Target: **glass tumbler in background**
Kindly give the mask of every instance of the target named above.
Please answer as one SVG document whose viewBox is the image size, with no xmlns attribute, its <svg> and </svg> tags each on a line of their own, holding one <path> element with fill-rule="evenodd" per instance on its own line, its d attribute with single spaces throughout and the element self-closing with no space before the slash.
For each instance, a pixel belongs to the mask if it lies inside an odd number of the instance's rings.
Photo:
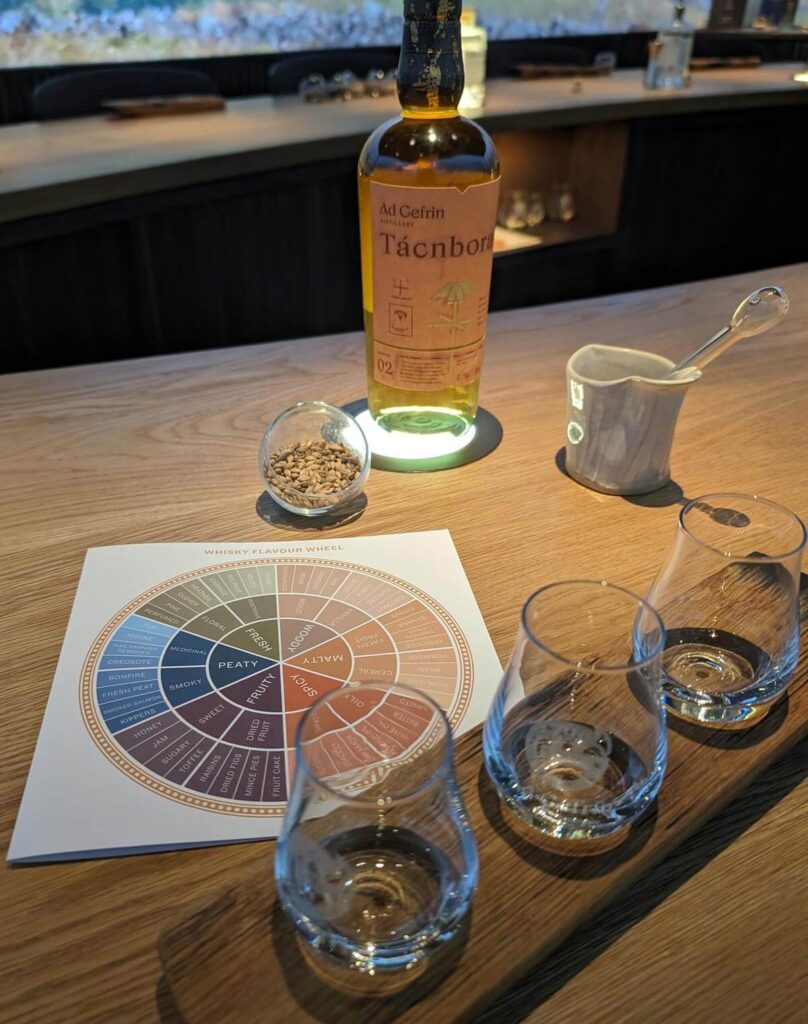
<svg viewBox="0 0 808 1024">
<path fill-rule="evenodd" d="M 346 100 L 362 97 L 365 93 L 365 85 L 349 68 L 335 73 L 329 81 L 329 88 L 332 96 Z"/>
<path fill-rule="evenodd" d="M 540 191 L 534 190 L 529 192 L 527 198 L 528 202 L 528 206 L 526 218 L 526 223 L 528 227 L 535 227 L 541 224 L 544 220 L 546 216 L 546 209 L 543 196 Z"/>
<path fill-rule="evenodd" d="M 502 226 L 512 230 L 518 230 L 523 228 L 528 224 L 529 206 L 527 196 L 523 190 L 516 189 L 505 193 L 502 198 L 498 219 L 498 223 Z"/>
<path fill-rule="evenodd" d="M 301 80 L 298 85 L 298 94 L 305 102 L 320 102 L 328 99 L 330 95 L 330 91 L 329 86 L 324 76 L 319 73 L 311 73 Z"/>
<path fill-rule="evenodd" d="M 575 188 L 573 184 L 566 182 L 560 182 L 550 186 L 547 204 L 547 215 L 549 219 L 565 223 L 573 220 L 577 214 Z"/>
<path fill-rule="evenodd" d="M 385 82 L 385 72 L 379 68 L 372 68 L 367 73 L 365 79 L 365 90 L 366 94 L 374 98 L 380 97 L 383 93 Z"/>
<path fill-rule="evenodd" d="M 524 606 L 516 645 L 485 722 L 483 744 L 487 769 L 502 798 L 520 818 L 551 839 L 565 841 L 573 853 L 576 842 L 613 837 L 639 817 L 653 801 L 662 783 L 666 760 L 665 714 L 660 693 L 660 664 L 664 641 L 663 621 L 650 605 L 629 591 L 602 581 L 574 581 L 551 584 L 533 593 Z"/>
<path fill-rule="evenodd" d="M 602 73 L 610 74 L 616 69 L 618 61 L 617 54 L 613 51 L 601 51 L 595 54 L 593 62 L 593 66 L 598 69 Z"/>
<path fill-rule="evenodd" d="M 369 685 L 347 686 L 322 696 L 303 717 L 297 735 L 295 776 L 275 860 L 276 883 L 282 907 L 310 945 L 348 967 L 367 974 L 413 968 L 457 932 L 476 888 L 478 865 L 476 847 L 454 773 L 450 727 L 443 712 L 428 696 L 398 684 L 383 688 Z"/>
<path fill-rule="evenodd" d="M 683 718 L 717 728 L 747 727 L 761 719 L 785 690 L 797 663 L 799 647 L 799 589 L 801 560 L 807 532 L 799 518 L 784 507 L 749 494 L 714 493 L 692 500 L 681 510 L 674 546 L 646 597 L 662 614 L 668 630 L 661 677 L 668 710 Z"/>
</svg>

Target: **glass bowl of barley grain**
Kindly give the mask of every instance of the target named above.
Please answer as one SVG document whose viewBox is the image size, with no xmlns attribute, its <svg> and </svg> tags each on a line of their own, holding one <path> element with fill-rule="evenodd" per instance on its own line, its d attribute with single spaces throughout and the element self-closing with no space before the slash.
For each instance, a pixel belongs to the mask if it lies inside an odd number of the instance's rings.
<svg viewBox="0 0 808 1024">
<path fill-rule="evenodd" d="M 362 492 L 370 470 L 371 455 L 365 436 L 355 419 L 342 409 L 322 400 L 299 402 L 278 415 L 266 430 L 260 447 L 258 467 L 262 482 L 272 499 L 284 509 L 294 514 L 311 517 L 333 512 L 357 497 Z"/>
</svg>

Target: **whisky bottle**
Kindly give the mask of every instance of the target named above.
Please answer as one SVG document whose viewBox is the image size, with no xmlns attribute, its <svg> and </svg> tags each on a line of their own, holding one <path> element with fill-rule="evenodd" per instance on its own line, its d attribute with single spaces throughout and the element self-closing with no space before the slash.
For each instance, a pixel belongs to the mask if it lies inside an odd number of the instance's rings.
<svg viewBox="0 0 808 1024">
<path fill-rule="evenodd" d="M 456 111 L 464 86 L 460 28 L 461 0 L 404 0 L 404 26 L 397 85 L 402 115 L 380 126 L 367 141 L 360 156 L 358 175 L 369 410 L 377 424 L 389 432 L 443 435 L 452 440 L 466 433 L 475 420 L 486 330 L 495 226 L 499 187 L 499 163 L 493 143 L 485 131 Z"/>
<path fill-rule="evenodd" d="M 678 1 L 675 5 L 673 18 L 670 24 L 659 31 L 656 41 L 655 61 L 656 65 L 652 87 L 667 89 L 685 89 L 690 83 L 690 62 L 694 41 L 694 28 L 685 18 L 685 4 Z"/>
</svg>

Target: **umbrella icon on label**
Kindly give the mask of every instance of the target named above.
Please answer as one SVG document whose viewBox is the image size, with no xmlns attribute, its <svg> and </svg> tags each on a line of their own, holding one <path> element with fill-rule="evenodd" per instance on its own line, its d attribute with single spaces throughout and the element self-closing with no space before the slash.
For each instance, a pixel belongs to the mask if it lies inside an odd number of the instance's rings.
<svg viewBox="0 0 808 1024">
<path fill-rule="evenodd" d="M 469 282 L 448 282 L 435 291 L 432 296 L 433 301 L 440 303 L 446 309 L 437 313 L 438 322 L 428 325 L 432 327 L 444 327 L 449 329 L 453 334 L 467 329 L 470 322 L 468 318 L 464 319 L 460 317 L 460 307 L 464 300 L 475 292 L 474 285 Z"/>
</svg>

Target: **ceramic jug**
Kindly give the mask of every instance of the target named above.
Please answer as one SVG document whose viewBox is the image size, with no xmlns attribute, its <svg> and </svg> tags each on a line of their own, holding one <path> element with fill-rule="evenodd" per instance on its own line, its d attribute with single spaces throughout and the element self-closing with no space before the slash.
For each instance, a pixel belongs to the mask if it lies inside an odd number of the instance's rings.
<svg viewBox="0 0 808 1024">
<path fill-rule="evenodd" d="M 662 356 L 638 350 L 594 344 L 576 350 L 567 363 L 566 471 L 579 482 L 601 492 L 627 495 L 651 492 L 665 485 L 670 479 L 669 460 L 678 413 L 688 388 L 702 376 L 700 370 L 685 371 L 675 380 L 662 379 L 674 366 L 673 362 Z"/>
</svg>

